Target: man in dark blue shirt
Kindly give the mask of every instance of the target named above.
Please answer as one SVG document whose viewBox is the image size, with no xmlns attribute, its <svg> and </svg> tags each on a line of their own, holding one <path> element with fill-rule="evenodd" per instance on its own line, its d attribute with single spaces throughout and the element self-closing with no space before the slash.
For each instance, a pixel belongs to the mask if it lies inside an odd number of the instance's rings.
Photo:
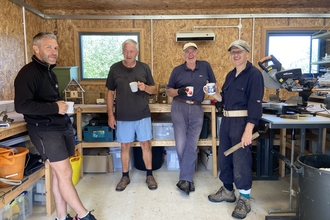
<svg viewBox="0 0 330 220">
<path fill-rule="evenodd" d="M 235 202 L 236 198 L 234 192 L 233 182 L 239 191 L 239 199 L 233 212 L 232 216 L 236 218 L 244 219 L 251 210 L 250 201 L 250 195 L 252 184 L 252 156 L 251 151 L 252 145 L 252 135 L 254 127 L 257 125 L 262 115 L 262 100 L 264 93 L 264 84 L 262 75 L 258 69 L 251 64 L 248 60 L 250 49 L 249 45 L 244 40 L 237 40 L 230 45 L 228 50 L 235 68 L 227 74 L 221 93 L 214 94 L 215 99 L 223 103 L 224 109 L 223 116 L 220 127 L 220 144 L 218 150 L 218 157 L 220 172 L 220 179 L 224 185 L 214 194 L 209 195 L 208 198 L 211 202 Z M 236 144 L 241 142 L 242 148 L 227 156 L 224 155 L 224 152 Z"/>
<path fill-rule="evenodd" d="M 210 65 L 207 61 L 197 60 L 198 49 L 196 43 L 186 43 L 183 48 L 183 55 L 185 59 L 184 63 L 174 68 L 172 72 L 168 83 L 166 92 L 169 97 L 174 97 L 171 107 L 171 116 L 173 123 L 174 133 L 180 168 L 179 182 L 177 184 L 178 188 L 187 194 L 195 190 L 193 179 L 197 155 L 197 144 L 203 125 L 203 117 L 204 115 L 201 103 L 204 99 L 205 94 L 204 93 L 203 88 L 208 81 L 214 83 L 216 82 L 214 74 Z"/>
</svg>

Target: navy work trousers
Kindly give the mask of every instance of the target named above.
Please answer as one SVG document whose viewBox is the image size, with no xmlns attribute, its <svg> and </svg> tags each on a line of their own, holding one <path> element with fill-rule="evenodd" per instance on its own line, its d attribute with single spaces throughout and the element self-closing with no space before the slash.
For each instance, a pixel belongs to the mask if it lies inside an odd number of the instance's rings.
<svg viewBox="0 0 330 220">
<path fill-rule="evenodd" d="M 227 156 L 224 155 L 224 152 L 236 144 L 241 142 L 241 139 L 245 129 L 246 123 L 246 117 L 223 117 L 221 121 L 219 138 L 220 136 L 220 144 L 218 150 L 218 163 L 220 171 L 219 179 L 225 184 L 230 184 L 235 183 L 237 189 L 247 190 L 251 189 L 252 185 L 252 152 L 251 154 L 252 145 L 246 146 L 245 148 L 241 148 L 237 150 L 233 153 Z"/>
</svg>

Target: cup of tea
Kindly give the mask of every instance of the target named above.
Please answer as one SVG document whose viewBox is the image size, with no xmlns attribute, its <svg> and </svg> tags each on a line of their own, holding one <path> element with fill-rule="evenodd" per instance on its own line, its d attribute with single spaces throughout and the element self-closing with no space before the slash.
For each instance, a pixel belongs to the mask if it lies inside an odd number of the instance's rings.
<svg viewBox="0 0 330 220">
<path fill-rule="evenodd" d="M 72 101 L 67 101 L 65 102 L 68 106 L 68 108 L 66 112 L 68 114 L 73 114 L 74 112 L 74 102 Z"/>
<path fill-rule="evenodd" d="M 207 83 L 203 88 L 204 92 L 209 95 L 212 95 L 216 93 L 215 84 L 216 83 Z"/>
<path fill-rule="evenodd" d="M 137 82 L 133 82 L 129 83 L 132 93 L 133 92 L 137 92 L 138 90 L 138 86 Z"/>
<path fill-rule="evenodd" d="M 193 86 L 187 86 L 186 89 L 187 96 L 189 97 L 193 96 L 194 88 Z"/>
</svg>

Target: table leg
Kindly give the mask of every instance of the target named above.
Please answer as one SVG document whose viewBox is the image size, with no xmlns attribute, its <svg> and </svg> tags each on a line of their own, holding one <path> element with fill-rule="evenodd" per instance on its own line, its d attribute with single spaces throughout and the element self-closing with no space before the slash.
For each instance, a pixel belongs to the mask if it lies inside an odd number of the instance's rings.
<svg viewBox="0 0 330 220">
<path fill-rule="evenodd" d="M 286 156 L 286 129 L 280 129 L 280 153 L 285 156 Z M 281 160 L 279 160 L 279 174 L 281 178 L 285 177 L 285 162 Z"/>
<path fill-rule="evenodd" d="M 305 145 L 306 137 L 305 139 L 306 133 L 306 128 L 301 128 L 300 131 L 301 132 L 300 137 L 300 143 L 299 156 L 304 155 L 305 149 Z"/>
<path fill-rule="evenodd" d="M 292 197 L 295 193 L 292 188 L 293 186 L 293 175 L 294 169 L 292 165 L 293 165 L 294 161 L 294 129 L 292 129 L 291 140 L 292 145 L 291 148 L 291 156 L 290 165 L 291 163 L 290 170 L 290 178 L 289 195 L 290 195 L 289 202 L 289 209 L 284 211 L 280 209 L 269 209 L 268 213 L 270 214 L 277 213 L 293 213 L 297 212 L 292 208 Z"/>
</svg>

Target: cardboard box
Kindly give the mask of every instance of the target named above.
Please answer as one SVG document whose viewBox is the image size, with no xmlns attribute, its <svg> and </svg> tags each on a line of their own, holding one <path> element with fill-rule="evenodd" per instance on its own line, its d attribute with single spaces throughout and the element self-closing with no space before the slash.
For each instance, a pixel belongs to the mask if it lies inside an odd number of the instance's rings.
<svg viewBox="0 0 330 220">
<path fill-rule="evenodd" d="M 104 173 L 108 172 L 108 155 L 84 155 L 83 158 L 83 171 L 86 173 Z"/>
<path fill-rule="evenodd" d="M 83 171 L 87 173 L 104 173 L 108 172 L 109 162 L 109 158 L 108 149 L 106 148 L 90 148 L 88 149 L 84 149 L 83 156 Z"/>
</svg>

